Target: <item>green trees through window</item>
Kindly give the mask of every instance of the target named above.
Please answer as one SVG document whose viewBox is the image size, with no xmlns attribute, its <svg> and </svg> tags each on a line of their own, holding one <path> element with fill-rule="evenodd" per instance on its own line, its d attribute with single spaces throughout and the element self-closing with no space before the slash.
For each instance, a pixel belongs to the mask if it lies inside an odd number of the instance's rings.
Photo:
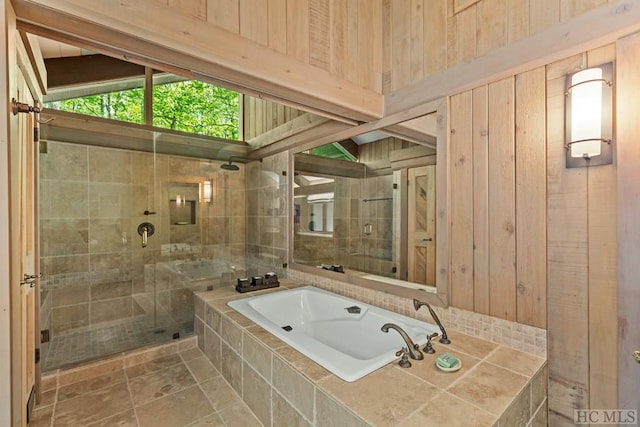
<svg viewBox="0 0 640 427">
<path fill-rule="evenodd" d="M 153 89 L 153 126 L 157 127 L 234 140 L 239 138 L 239 93 L 194 80 L 188 80 L 155 85 Z M 90 95 L 71 99 L 49 102 L 45 107 L 82 114 L 134 123 L 144 123 L 144 88 L 141 87 L 122 91 Z"/>
</svg>

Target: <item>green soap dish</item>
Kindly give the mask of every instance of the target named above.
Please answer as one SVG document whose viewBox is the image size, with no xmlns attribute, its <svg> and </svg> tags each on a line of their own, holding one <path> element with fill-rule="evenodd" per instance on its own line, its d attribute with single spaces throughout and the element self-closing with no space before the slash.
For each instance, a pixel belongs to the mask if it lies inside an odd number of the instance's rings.
<svg viewBox="0 0 640 427">
<path fill-rule="evenodd" d="M 448 353 L 444 353 L 438 357 L 435 363 L 436 367 L 443 371 L 448 372 L 454 372 L 462 368 L 462 363 L 459 359 L 452 355 Z"/>
</svg>

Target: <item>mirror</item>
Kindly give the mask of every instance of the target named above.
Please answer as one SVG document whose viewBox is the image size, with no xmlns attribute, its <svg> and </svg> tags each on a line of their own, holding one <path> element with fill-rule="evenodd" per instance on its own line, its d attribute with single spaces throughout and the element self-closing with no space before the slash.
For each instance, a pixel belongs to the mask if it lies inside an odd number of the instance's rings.
<svg viewBox="0 0 640 427">
<path fill-rule="evenodd" d="M 440 305 L 447 304 L 446 205 L 446 141 L 444 102 L 439 110 L 422 119 L 430 122 L 439 129 L 434 136 L 423 135 L 420 139 L 405 137 L 393 131 L 370 132 L 339 143 L 333 143 L 302 152 L 293 154 L 292 203 L 292 268 L 407 297 L 419 297 Z"/>
</svg>

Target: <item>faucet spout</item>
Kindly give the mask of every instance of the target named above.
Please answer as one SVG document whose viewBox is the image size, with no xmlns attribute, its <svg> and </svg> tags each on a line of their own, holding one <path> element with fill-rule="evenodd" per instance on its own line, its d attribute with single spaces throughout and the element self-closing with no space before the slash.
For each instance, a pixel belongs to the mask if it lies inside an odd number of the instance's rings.
<svg viewBox="0 0 640 427">
<path fill-rule="evenodd" d="M 410 357 L 415 360 L 422 360 L 424 357 L 420 351 L 418 345 L 414 344 L 412 340 L 406 332 L 400 327 L 392 323 L 386 323 L 380 328 L 383 332 L 387 333 L 389 329 L 395 329 L 401 336 L 404 340 L 407 346 L 409 353 Z"/>
</svg>

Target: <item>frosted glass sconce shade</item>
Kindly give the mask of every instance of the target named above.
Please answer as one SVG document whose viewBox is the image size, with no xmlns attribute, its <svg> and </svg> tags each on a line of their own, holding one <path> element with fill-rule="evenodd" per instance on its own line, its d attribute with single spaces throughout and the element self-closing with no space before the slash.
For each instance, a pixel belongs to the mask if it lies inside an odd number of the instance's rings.
<svg viewBox="0 0 640 427">
<path fill-rule="evenodd" d="M 205 180 L 203 184 L 203 201 L 206 203 L 211 203 L 212 199 L 213 188 L 212 181 L 210 180 Z"/>
<path fill-rule="evenodd" d="M 613 124 L 613 64 L 609 63 L 601 66 L 582 70 L 566 77 L 565 129 L 566 133 L 565 144 L 567 150 L 566 157 L 566 168 L 612 164 Z"/>
</svg>

